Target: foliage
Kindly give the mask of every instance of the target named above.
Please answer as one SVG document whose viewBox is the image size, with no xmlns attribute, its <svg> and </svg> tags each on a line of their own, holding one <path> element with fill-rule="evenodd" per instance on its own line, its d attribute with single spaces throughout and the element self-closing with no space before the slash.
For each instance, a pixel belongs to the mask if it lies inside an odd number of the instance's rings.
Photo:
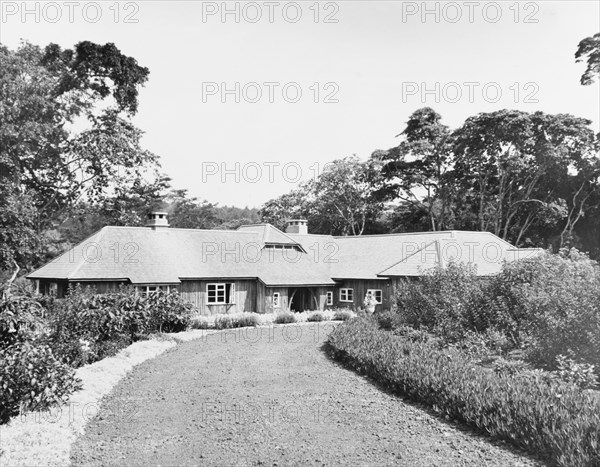
<svg viewBox="0 0 600 467">
<path fill-rule="evenodd" d="M 100 45 L 85 41 L 75 45 L 74 49 L 62 49 L 54 43 L 43 48 L 24 42 L 14 52 L 0 45 L 0 99 L 3 104 L 0 109 L 0 204 L 3 214 L 0 218 L 0 270 L 12 269 L 15 260 L 25 269 L 37 264 L 37 255 L 45 249 L 43 233 L 56 227 L 80 200 L 101 202 L 112 190 L 125 191 L 144 182 L 146 176 L 157 169 L 157 156 L 142 148 L 140 142 L 142 132 L 131 123 L 130 116 L 136 112 L 138 105 L 138 88 L 146 82 L 149 71 L 119 51 L 114 44 Z"/>
<path fill-rule="evenodd" d="M 124 288 L 117 293 L 105 294 L 96 294 L 90 290 L 76 287 L 71 289 L 66 298 L 52 302 L 48 315 L 50 331 L 45 340 L 59 358 L 75 367 L 105 358 L 145 335 L 152 333 L 184 331 L 189 326 L 192 310 L 191 304 L 183 303 L 177 293 L 168 294 L 161 292 L 151 294 L 147 297 L 136 295 L 132 290 Z"/>
<path fill-rule="evenodd" d="M 42 324 L 42 319 L 43 309 L 39 302 L 28 293 L 18 293 L 4 296 L 0 295 L 0 350 L 13 345 L 21 343 L 34 339 L 40 331 Z"/>
<path fill-rule="evenodd" d="M 336 310 L 333 316 L 333 320 L 337 320 L 346 321 L 351 319 L 355 316 L 354 315 L 351 311 L 345 310 Z"/>
<path fill-rule="evenodd" d="M 586 389 L 590 389 L 597 388 L 599 383 L 597 375 L 595 373 L 595 369 L 594 365 L 582 363 L 578 364 L 574 360 L 563 355 L 560 355 L 556 357 L 557 363 L 557 369 L 555 373 L 561 380 L 575 384 L 580 387 Z"/>
<path fill-rule="evenodd" d="M 576 62 L 580 62 L 583 61 L 584 57 L 587 57 L 587 68 L 580 80 L 582 85 L 591 85 L 600 75 L 600 33 L 596 33 L 593 37 L 588 37 L 584 39 L 579 43 L 577 52 L 575 53 Z"/>
<path fill-rule="evenodd" d="M 331 355 L 361 373 L 369 376 L 392 391 L 431 406 L 442 415 L 465 422 L 492 436 L 507 440 L 516 445 L 561 466 L 591 466 L 600 464 L 598 445 L 600 438 L 600 428 L 597 422 L 600 412 L 600 398 L 582 391 L 574 385 L 560 382 L 549 382 L 540 378 L 500 375 L 475 365 L 459 352 L 438 349 L 426 343 L 413 342 L 378 329 L 374 320 L 353 320 L 335 328 L 329 336 L 328 343 Z"/>
<path fill-rule="evenodd" d="M 490 324 L 490 317 L 481 303 L 483 298 L 482 282 L 476 275 L 472 266 L 449 263 L 446 268 L 437 268 L 427 272 L 419 279 L 401 281 L 396 292 L 396 309 L 403 323 L 415 328 L 422 328 L 452 342 L 457 341 L 465 337 L 466 331 L 482 331 L 488 328 Z"/>
<path fill-rule="evenodd" d="M 487 294 L 491 310 L 496 314 L 497 326 L 525 349 L 529 360 L 548 367 L 554 367 L 558 355 L 571 355 L 588 364 L 600 365 L 600 268 L 598 264 L 576 250 L 564 250 L 558 255 L 546 253 L 538 257 L 505 264 L 501 274 L 492 280 Z"/>
<path fill-rule="evenodd" d="M 74 370 L 56 359 L 49 347 L 26 342 L 0 350 L 0 423 L 6 423 L 8 419 L 21 411 L 40 410 L 65 402 L 69 395 L 76 390 L 80 389 L 80 383 L 75 377 Z"/>
<path fill-rule="evenodd" d="M 229 315 L 219 315 L 215 318 L 214 325 L 215 329 L 224 329 L 244 327 L 252 327 L 260 325 L 258 318 L 255 314 L 251 313 L 239 313 L 241 314 Z"/>
<path fill-rule="evenodd" d="M 536 257 L 504 264 L 500 274 L 484 280 L 477 278 L 469 267 L 451 264 L 446 268 L 429 271 L 421 278 L 400 283 L 395 298 L 395 312 L 376 315 L 381 328 L 390 329 L 406 326 L 431 333 L 462 350 L 475 356 L 483 357 L 490 353 L 501 354 L 516 348 L 523 350 L 525 359 L 543 368 L 555 369 L 557 356 L 569 355 L 583 363 L 600 368 L 600 268 L 597 263 L 575 250 L 565 251 L 558 255 L 545 253 Z"/>
<path fill-rule="evenodd" d="M 193 329 L 209 329 L 212 325 L 212 324 L 206 317 L 202 316 L 196 316 L 198 317 L 193 317 L 190 322 L 190 328 Z"/>
<path fill-rule="evenodd" d="M 448 225 L 450 213 L 449 198 L 450 182 L 449 173 L 451 158 L 451 146 L 452 136 L 449 128 L 441 123 L 441 116 L 429 107 L 416 110 L 410 117 L 405 129 L 400 135 L 405 138 L 398 146 L 385 151 L 375 151 L 371 158 L 383 162 L 382 173 L 384 183 L 376 193 L 384 199 L 399 200 L 409 206 L 412 211 L 422 211 L 426 214 L 430 230 L 444 230 Z"/>
<path fill-rule="evenodd" d="M 527 363 L 521 360 L 507 360 L 503 358 L 499 358 L 493 362 L 493 370 L 496 374 L 501 375 L 506 375 L 513 376 L 518 374 L 522 374 L 527 371 L 531 370 L 531 366 Z"/>
<path fill-rule="evenodd" d="M 320 312 L 314 312 L 310 314 L 309 314 L 307 318 L 307 321 L 310 322 L 320 322 L 325 320 L 325 316 Z"/>
<path fill-rule="evenodd" d="M 285 228 L 287 218 L 303 218 L 308 220 L 308 227 L 311 232 L 338 235 L 359 235 L 370 232 L 376 228 L 376 222 L 383 206 L 376 193 L 381 181 L 381 163 L 375 160 L 361 161 L 355 155 L 327 163 L 317 179 L 305 182 L 297 189 L 265 203 L 260 210 L 262 221 L 271 223 L 281 229 Z"/>
<path fill-rule="evenodd" d="M 291 312 L 282 312 L 275 315 L 274 323 L 279 324 L 283 324 L 296 323 L 297 321 L 296 316 Z"/>
</svg>

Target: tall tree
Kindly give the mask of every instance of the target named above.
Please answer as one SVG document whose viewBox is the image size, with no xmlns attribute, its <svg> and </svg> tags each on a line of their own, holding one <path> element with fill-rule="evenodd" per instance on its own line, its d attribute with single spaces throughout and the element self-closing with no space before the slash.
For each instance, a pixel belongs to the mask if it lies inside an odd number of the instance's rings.
<svg viewBox="0 0 600 467">
<path fill-rule="evenodd" d="M 403 132 L 398 134 L 404 138 L 399 145 L 386 151 L 375 151 L 371 158 L 383 162 L 383 175 L 385 183 L 379 193 L 386 200 L 401 200 L 404 206 L 409 206 L 414 211 L 427 212 L 431 230 L 442 230 L 448 227 L 450 206 L 450 187 L 448 176 L 452 156 L 451 135 L 449 128 L 441 123 L 441 116 L 428 106 L 416 111 L 411 115 Z"/>
<path fill-rule="evenodd" d="M 259 214 L 262 221 L 269 223 L 280 229 L 285 230 L 287 220 L 293 218 L 301 218 L 309 220 L 309 226 L 313 231 L 314 227 L 311 221 L 311 211 L 310 206 L 314 183 L 313 179 L 300 184 L 298 188 L 271 200 L 267 201 L 259 210 Z"/>
<path fill-rule="evenodd" d="M 124 55 L 112 44 L 100 45 L 85 41 L 77 44 L 73 50 L 51 44 L 44 49 L 25 42 L 14 52 L 0 45 L 0 140 L 0 183 L 2 187 L 2 203 L 11 212 L 16 212 L 15 202 L 28 202 L 30 207 L 20 210 L 21 223 L 36 232 L 31 240 L 43 238 L 41 234 L 67 218 L 68 211 L 81 201 L 93 203 L 116 191 L 142 183 L 158 164 L 156 156 L 142 148 L 140 142 L 142 133 L 128 119 L 138 109 L 138 88 L 146 82 L 149 72 L 132 58 Z M 22 254 L 22 247 L 14 240 L 2 249 L 0 269 L 10 268 L 15 260 L 24 261 L 25 269 L 32 265 Z M 22 227 L 6 216 L 1 219 L 0 229 L 11 239 L 17 239 Z M 29 249 L 39 251 L 39 241 L 37 246 L 32 244 Z"/>
<path fill-rule="evenodd" d="M 582 75 L 580 81 L 582 85 L 591 85 L 600 75 L 600 33 L 596 33 L 593 37 L 588 37 L 579 42 L 578 49 L 575 54 L 576 62 L 582 62 L 586 57 L 587 61 L 586 71 Z"/>
<path fill-rule="evenodd" d="M 454 134 L 455 139 L 454 152 L 455 156 L 453 174 L 459 191 L 463 193 L 469 201 L 477 223 L 474 227 L 479 230 L 488 230 L 503 238 L 519 244 L 537 227 L 547 230 L 564 226 L 570 233 L 580 218 L 579 211 L 588 208 L 589 192 L 596 189 L 595 168 L 598 158 L 596 138 L 589 126 L 591 121 L 567 115 L 549 115 L 539 112 L 532 114 L 519 111 L 502 110 L 469 118 Z"/>
<path fill-rule="evenodd" d="M 313 222 L 317 221 L 320 225 L 319 231 L 327 231 L 340 235 L 362 235 L 370 224 L 374 223 L 381 212 L 383 207 L 376 194 L 382 183 L 381 174 L 381 163 L 372 159 L 365 162 L 359 160 L 357 156 L 352 156 L 336 160 L 327 165 L 314 184 L 314 200 L 311 205 Z"/>
</svg>

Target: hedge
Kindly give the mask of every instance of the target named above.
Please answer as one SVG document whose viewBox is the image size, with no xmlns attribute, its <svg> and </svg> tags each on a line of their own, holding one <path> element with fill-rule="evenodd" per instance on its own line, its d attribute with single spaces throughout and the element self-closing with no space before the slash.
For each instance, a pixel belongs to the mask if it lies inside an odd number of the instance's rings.
<svg viewBox="0 0 600 467">
<path fill-rule="evenodd" d="M 595 394 L 581 390 L 572 384 L 548 381 L 533 374 L 517 376 L 497 374 L 475 364 L 456 351 L 440 350 L 429 344 L 411 341 L 379 329 L 373 320 L 350 320 L 335 328 L 328 338 L 328 349 L 334 359 L 341 361 L 351 368 L 372 378 L 394 392 L 433 407 L 442 414 L 467 423 L 492 436 L 507 440 L 517 446 L 542 457 L 553 464 L 563 466 L 600 466 L 600 398 Z"/>
</svg>

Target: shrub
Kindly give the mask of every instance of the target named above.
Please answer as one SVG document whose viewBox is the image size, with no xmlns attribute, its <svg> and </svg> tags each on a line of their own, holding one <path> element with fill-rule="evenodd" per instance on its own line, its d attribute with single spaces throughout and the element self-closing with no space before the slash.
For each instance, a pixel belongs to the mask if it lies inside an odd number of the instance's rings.
<svg viewBox="0 0 600 467">
<path fill-rule="evenodd" d="M 296 323 L 297 321 L 296 317 L 293 313 L 289 312 L 283 312 L 279 313 L 275 316 L 274 323 L 281 324 Z"/>
<path fill-rule="evenodd" d="M 353 320 L 335 328 L 328 337 L 329 350 L 332 356 L 358 371 L 371 377 L 391 390 L 432 406 L 443 415 L 466 422 L 493 436 L 505 439 L 522 448 L 545 457 L 553 463 L 563 466 L 595 466 L 600 464 L 600 452 L 598 448 L 600 440 L 600 399 L 581 390 L 574 385 L 560 382 L 549 382 L 542 378 L 529 377 L 525 378 L 497 374 L 474 364 L 458 352 L 441 351 L 426 343 L 411 342 L 379 329 L 373 321 Z"/>
<path fill-rule="evenodd" d="M 170 293 L 158 292 L 150 295 L 146 298 L 143 306 L 148 307 L 148 321 L 147 328 L 148 332 L 180 332 L 185 330 L 190 326 L 193 307 L 194 306 L 181 300 L 178 293 Z"/>
<path fill-rule="evenodd" d="M 233 328 L 233 322 L 234 322 L 232 317 L 227 315 L 220 315 L 215 317 L 214 326 L 216 330 Z"/>
<path fill-rule="evenodd" d="M 78 286 L 70 289 L 69 295 L 64 299 L 50 302 L 51 307 L 48 313 L 49 334 L 45 339 L 45 343 L 51 347 L 56 357 L 66 363 L 76 367 L 113 355 L 119 350 L 151 333 L 183 331 L 189 327 L 192 313 L 192 305 L 183 302 L 177 293 L 168 294 L 163 292 L 154 293 L 147 297 L 136 295 L 131 289 L 123 288 L 116 293 L 104 294 L 96 294 L 92 291 Z"/>
<path fill-rule="evenodd" d="M 314 312 L 310 314 L 309 314 L 307 318 L 307 321 L 312 322 L 320 322 L 325 320 L 325 316 L 320 312 Z"/>
<path fill-rule="evenodd" d="M 255 314 L 249 313 L 242 313 L 241 316 L 237 317 L 237 326 L 235 327 L 254 327 L 259 325 L 259 321 L 257 316 Z"/>
<path fill-rule="evenodd" d="M 386 330 L 391 330 L 403 326 L 403 322 L 399 314 L 390 310 L 377 313 L 373 315 L 377 322 L 380 328 Z"/>
<path fill-rule="evenodd" d="M 392 333 L 397 336 L 400 336 L 412 342 L 421 342 L 423 343 L 428 342 L 432 343 L 432 344 L 438 340 L 425 331 L 421 330 L 414 329 L 410 327 L 406 326 L 398 326 L 393 329 Z"/>
<path fill-rule="evenodd" d="M 600 265 L 576 250 L 565 250 L 557 254 L 545 253 L 535 257 L 504 264 L 501 273 L 491 278 L 479 279 L 469 267 L 453 264 L 444 269 L 436 269 L 415 280 L 400 282 L 394 299 L 396 315 L 384 314 L 379 318 L 380 326 L 389 330 L 402 325 L 425 330 L 459 346 L 463 343 L 475 353 L 477 346 L 482 353 L 486 351 L 503 353 L 515 348 L 525 350 L 525 359 L 544 369 L 556 369 L 556 358 L 560 355 L 569 355 L 579 362 L 594 366 L 597 372 L 600 367 Z M 475 342 L 482 339 L 486 346 Z"/>
<path fill-rule="evenodd" d="M 461 340 L 467 331 L 480 332 L 490 327 L 490 317 L 483 305 L 485 295 L 483 282 L 477 277 L 473 268 L 469 266 L 451 263 L 445 268 L 437 268 L 429 271 L 423 276 L 415 280 L 405 280 L 400 282 L 396 292 L 394 303 L 402 323 L 415 328 L 423 328 L 451 342 Z"/>
<path fill-rule="evenodd" d="M 191 329 L 209 329 L 211 326 L 211 322 L 206 317 L 202 316 L 198 316 L 191 319 L 191 321 L 190 325 Z"/>
<path fill-rule="evenodd" d="M 353 313 L 351 311 L 345 310 L 337 310 L 339 311 L 335 311 L 333 316 L 333 320 L 338 320 L 345 321 L 349 320 L 354 317 Z"/>
<path fill-rule="evenodd" d="M 522 374 L 526 372 L 531 370 L 531 366 L 527 363 L 521 360 L 506 360 L 503 358 L 499 358 L 493 362 L 493 370 L 496 374 L 501 375 L 515 375 Z"/>
<path fill-rule="evenodd" d="M 74 370 L 56 359 L 49 347 L 42 345 L 34 345 L 27 342 L 21 345 L 16 345 L 0 350 L 0 423 L 6 423 L 11 416 L 18 414 L 20 410 L 43 410 L 66 401 L 69 395 L 81 387 L 80 381 L 75 379 Z"/>
<path fill-rule="evenodd" d="M 42 330 L 43 324 L 41 318 L 43 314 L 43 309 L 39 302 L 28 293 L 18 294 L 20 293 L 3 297 L 0 294 L 0 349 L 35 338 Z"/>
<path fill-rule="evenodd" d="M 584 389 L 595 389 L 598 385 L 598 379 L 595 373 L 595 369 L 594 365 L 582 363 L 578 364 L 574 360 L 563 355 L 559 355 L 557 358 L 557 369 L 555 373 L 558 378 L 564 381 L 576 384 L 578 386 Z"/>
<path fill-rule="evenodd" d="M 598 264 L 576 250 L 564 251 L 557 255 L 548 253 L 535 258 L 505 264 L 501 274 L 492 280 L 489 294 L 499 315 L 499 326 L 506 334 L 510 334 L 527 349 L 527 356 L 530 361 L 551 368 L 556 368 L 556 358 L 560 355 L 570 355 L 580 361 L 600 367 L 600 268 Z"/>
<path fill-rule="evenodd" d="M 217 315 L 215 318 L 214 325 L 215 329 L 224 329 L 244 327 L 258 326 L 259 324 L 258 316 L 252 313 L 239 313 L 241 314 L 223 315 Z"/>
</svg>

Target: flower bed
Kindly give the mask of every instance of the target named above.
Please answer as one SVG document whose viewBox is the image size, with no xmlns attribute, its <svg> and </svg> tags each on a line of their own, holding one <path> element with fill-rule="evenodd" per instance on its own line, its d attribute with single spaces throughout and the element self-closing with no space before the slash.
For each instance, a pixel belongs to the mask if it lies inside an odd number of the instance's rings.
<svg viewBox="0 0 600 467">
<path fill-rule="evenodd" d="M 557 465 L 566 466 L 600 466 L 600 399 L 572 384 L 561 382 L 549 382 L 541 378 L 496 374 L 476 365 L 458 351 L 442 350 L 426 343 L 411 341 L 379 329 L 372 320 L 354 320 L 337 327 L 330 333 L 328 344 L 332 357 L 343 362 L 354 370 L 371 377 L 394 392 L 429 405 L 441 414 L 467 423 L 495 437 L 504 439 Z"/>
<path fill-rule="evenodd" d="M 284 311 L 277 313 L 270 313 L 264 314 L 244 312 L 243 313 L 217 314 L 210 316 L 198 316 L 192 317 L 190 327 L 193 329 L 220 329 L 251 326 L 258 326 L 287 323 L 300 323 L 314 321 L 345 321 L 357 316 L 354 311 L 347 309 L 334 309 L 332 310 L 296 312 L 288 312 Z"/>
</svg>

